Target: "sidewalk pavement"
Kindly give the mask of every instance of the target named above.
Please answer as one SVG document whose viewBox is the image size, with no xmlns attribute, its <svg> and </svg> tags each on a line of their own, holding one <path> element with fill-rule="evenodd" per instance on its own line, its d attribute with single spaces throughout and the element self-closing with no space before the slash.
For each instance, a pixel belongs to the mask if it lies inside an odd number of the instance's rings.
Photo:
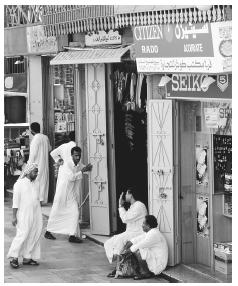
<svg viewBox="0 0 238 286">
<path fill-rule="evenodd" d="M 126 283 L 138 283 L 131 279 L 116 280 L 107 278 L 106 274 L 112 270 L 112 266 L 107 261 L 103 247 L 103 243 L 109 238 L 107 236 L 93 235 L 90 233 L 90 229 L 82 229 L 82 233 L 88 238 L 83 241 L 83 246 L 69 243 L 66 236 L 60 235 L 56 235 L 57 239 L 53 241 L 42 238 L 42 251 L 41 266 L 34 268 L 26 267 L 16 270 L 11 269 L 9 265 L 9 261 L 5 258 L 5 282 L 63 282 L 83 282 Z M 217 272 L 213 272 L 207 267 L 195 265 L 185 265 L 181 264 L 173 267 L 167 267 L 165 271 L 157 277 L 152 279 L 148 279 L 139 281 L 145 283 L 231 283 L 231 277 L 227 277 Z M 5 204 L 5 257 L 12 240 L 15 234 L 15 230 L 11 225 L 11 207 L 9 199 Z M 42 207 L 42 211 L 44 219 L 44 232 L 51 208 L 51 204 Z"/>
<path fill-rule="evenodd" d="M 212 272 L 210 268 L 200 265 L 188 265 L 180 264 L 173 267 L 167 267 L 160 276 L 164 278 L 172 283 L 231 283 L 232 281 L 231 276 L 226 276 L 220 273 L 216 272 Z M 104 242 L 108 239 L 108 236 L 97 235 L 91 234 L 90 229 L 88 228 L 86 229 L 82 229 L 82 233 L 85 234 L 88 239 L 102 246 L 103 246 Z M 49 205 L 42 207 L 42 211 L 45 216 L 48 217 L 51 209 L 51 203 Z"/>
<path fill-rule="evenodd" d="M 57 239 L 55 240 L 49 240 L 42 237 L 41 244 L 41 257 L 39 266 L 24 266 L 21 264 L 19 269 L 10 268 L 9 261 L 6 256 L 15 233 L 15 229 L 11 223 L 12 215 L 11 204 L 8 200 L 5 204 L 4 212 L 5 216 L 4 243 L 5 241 L 4 254 L 4 282 L 9 283 L 89 283 L 142 283 L 170 283 L 167 280 L 159 276 L 155 278 L 138 281 L 131 279 L 122 279 L 107 278 L 106 275 L 114 269 L 107 261 L 103 247 L 87 239 L 84 240 L 82 244 L 68 243 L 68 237 L 63 235 L 56 235 Z M 47 217 L 43 215 L 44 224 L 43 233 L 45 232 Z"/>
</svg>

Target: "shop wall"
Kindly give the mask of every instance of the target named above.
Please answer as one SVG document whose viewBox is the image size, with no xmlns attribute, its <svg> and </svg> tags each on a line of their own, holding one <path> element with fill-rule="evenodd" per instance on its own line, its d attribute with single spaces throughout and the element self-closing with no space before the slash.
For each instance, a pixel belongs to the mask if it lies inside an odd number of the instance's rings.
<svg viewBox="0 0 238 286">
<path fill-rule="evenodd" d="M 147 89 L 148 99 L 164 99 L 166 94 L 166 92 L 165 87 L 158 87 L 158 85 L 161 79 L 162 75 L 158 74 L 156 74 L 147 77 L 147 85 L 148 91 Z"/>
<path fill-rule="evenodd" d="M 41 57 L 39 56 L 29 56 L 29 84 L 30 112 L 30 122 L 38 122 L 41 126 L 41 132 L 43 129 L 43 112 L 42 107 L 43 109 L 42 102 L 42 74 Z"/>
<path fill-rule="evenodd" d="M 26 33 L 26 27 L 13 27 L 9 28 L 5 28 L 4 31 L 4 56 L 9 56 L 24 55 L 28 54 L 27 42 Z M 16 42 L 16 38 L 17 40 L 17 45 Z"/>
</svg>

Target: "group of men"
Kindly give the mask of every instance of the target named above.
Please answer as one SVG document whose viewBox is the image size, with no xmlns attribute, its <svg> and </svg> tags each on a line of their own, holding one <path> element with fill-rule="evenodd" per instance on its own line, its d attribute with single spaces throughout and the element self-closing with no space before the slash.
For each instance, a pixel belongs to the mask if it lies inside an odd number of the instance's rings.
<svg viewBox="0 0 238 286">
<path fill-rule="evenodd" d="M 38 265 L 37 261 L 40 257 L 40 238 L 43 226 L 42 221 L 41 205 L 46 202 L 48 197 L 49 177 L 48 156 L 51 148 L 48 137 L 40 132 L 40 127 L 39 123 L 35 122 L 31 124 L 31 132 L 33 136 L 30 146 L 30 150 L 29 159 L 25 168 L 14 186 L 13 195 L 13 218 L 12 223 L 16 228 L 16 235 L 11 244 L 7 257 L 11 258 L 10 265 L 14 268 L 19 268 L 19 263 L 18 258 L 23 256 L 23 265 Z M 83 241 L 78 237 L 79 229 L 79 211 L 78 207 L 80 200 L 80 182 L 85 174 L 93 168 L 91 164 L 85 166 L 80 162 L 81 156 L 81 150 L 74 141 L 74 134 L 70 133 L 70 142 L 61 145 L 50 153 L 59 168 L 55 195 L 45 234 L 45 238 L 50 239 L 55 239 L 51 232 L 69 235 L 69 242 L 80 243 Z"/>
<path fill-rule="evenodd" d="M 50 144 L 47 136 L 40 133 L 40 125 L 36 122 L 31 124 L 31 131 L 34 136 L 30 146 L 30 151 L 29 160 L 21 175 L 14 186 L 13 199 L 13 218 L 12 223 L 16 228 L 16 235 L 13 240 L 7 256 L 10 260 L 10 265 L 14 268 L 19 268 L 19 263 L 18 258 L 23 256 L 23 265 L 40 265 L 37 261 L 40 257 L 40 239 L 43 225 L 42 221 L 41 204 L 47 201 L 49 180 L 48 179 L 48 154 L 51 150 Z M 144 204 L 136 199 L 135 192 L 133 189 L 128 189 L 124 198 L 122 193 L 119 199 L 119 214 L 122 222 L 126 224 L 126 231 L 120 234 L 115 235 L 106 241 L 104 245 L 106 255 L 110 263 L 116 260 L 116 268 L 107 276 L 116 278 L 129 277 L 133 274 L 134 279 L 138 280 L 149 277 L 154 274 L 158 274 L 166 268 L 168 257 L 168 249 L 165 239 L 157 227 L 157 221 L 155 217 L 147 214 L 147 210 Z M 79 236 L 79 222 L 80 184 L 84 174 L 93 169 L 91 164 L 85 166 L 80 162 L 81 156 L 81 149 L 77 146 L 71 132 L 69 142 L 61 145 L 50 153 L 50 154 L 59 167 L 55 195 L 44 238 L 55 240 L 57 238 L 51 233 L 57 233 L 69 235 L 69 242 L 79 243 L 83 242 Z M 124 205 L 125 201 L 131 204 L 128 210 Z M 125 267 L 124 264 L 129 264 L 131 267 Z M 127 272 L 130 268 L 130 276 Z M 123 269 L 127 269 L 126 273 Z"/>
</svg>

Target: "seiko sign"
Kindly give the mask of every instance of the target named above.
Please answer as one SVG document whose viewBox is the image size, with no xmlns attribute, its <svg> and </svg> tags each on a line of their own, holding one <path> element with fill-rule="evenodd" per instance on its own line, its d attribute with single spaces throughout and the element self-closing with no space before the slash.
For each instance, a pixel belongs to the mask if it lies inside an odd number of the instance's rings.
<svg viewBox="0 0 238 286">
<path fill-rule="evenodd" d="M 205 92 L 208 90 L 209 86 L 202 85 L 203 82 L 205 78 L 208 78 L 208 75 L 202 74 L 173 74 L 172 77 L 172 91 L 201 91 Z"/>
<path fill-rule="evenodd" d="M 167 98 L 207 98 L 228 99 L 232 98 L 232 74 L 220 74 L 216 75 L 200 74 L 172 74 L 171 76 L 167 76 L 167 86 L 166 84 L 167 92 Z"/>
</svg>

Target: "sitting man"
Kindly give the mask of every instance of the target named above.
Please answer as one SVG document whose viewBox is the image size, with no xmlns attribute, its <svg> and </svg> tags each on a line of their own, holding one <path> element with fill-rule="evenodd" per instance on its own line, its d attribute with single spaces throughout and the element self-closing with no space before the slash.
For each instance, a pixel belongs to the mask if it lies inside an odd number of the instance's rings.
<svg viewBox="0 0 238 286">
<path fill-rule="evenodd" d="M 127 211 L 124 207 L 123 192 L 120 196 L 119 201 L 119 214 L 122 222 L 126 224 L 126 231 L 120 234 L 114 236 L 105 242 L 104 246 L 106 253 L 106 255 L 110 263 L 115 259 L 119 262 L 119 256 L 127 241 L 143 233 L 142 224 L 145 216 L 147 212 L 145 205 L 140 201 L 136 201 L 134 192 L 132 189 L 128 189 L 125 196 L 126 202 L 130 202 L 130 207 Z M 108 277 L 114 277 L 116 272 L 116 268 L 110 274 L 109 272 Z"/>
<path fill-rule="evenodd" d="M 166 240 L 157 227 L 158 225 L 156 218 L 152 215 L 146 215 L 143 224 L 143 229 L 145 233 L 139 236 L 132 239 L 127 243 L 122 252 L 120 261 L 117 265 L 117 269 L 116 273 L 115 278 L 122 278 L 131 277 L 132 272 L 134 275 L 134 280 L 139 280 L 152 277 L 154 275 L 158 275 L 166 268 L 168 259 L 168 248 Z M 128 264 L 132 269 L 128 269 L 128 267 L 123 267 Z"/>
</svg>

